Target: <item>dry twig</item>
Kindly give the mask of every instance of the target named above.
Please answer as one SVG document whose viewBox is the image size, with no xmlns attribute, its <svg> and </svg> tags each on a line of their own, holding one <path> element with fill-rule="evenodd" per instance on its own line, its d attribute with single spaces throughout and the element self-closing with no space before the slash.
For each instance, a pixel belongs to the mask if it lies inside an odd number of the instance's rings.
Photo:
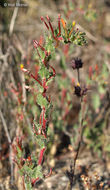
<svg viewBox="0 0 110 190">
<path fill-rule="evenodd" d="M 12 145 L 10 134 L 9 134 L 7 125 L 1 110 L 0 111 L 0 115 L 3 125 L 5 131 L 8 141 L 10 150 L 10 154 L 8 155 L 10 155 L 9 160 L 10 160 L 11 172 L 11 184 L 13 184 L 13 167 L 12 154 L 12 147 L 11 143 Z"/>
<path fill-rule="evenodd" d="M 9 31 L 9 35 L 11 36 L 13 32 L 16 18 L 18 13 L 18 8 L 20 7 L 15 7 L 14 10 L 10 24 Z M 15 3 L 20 3 L 20 0 L 16 0 L 18 1 Z"/>
<path fill-rule="evenodd" d="M 76 23 L 76 28 L 77 28 L 85 32 L 87 37 L 91 40 L 96 43 L 97 41 L 98 43 L 98 39 L 91 34 L 91 33 L 84 29 L 81 25 L 77 24 Z"/>
</svg>

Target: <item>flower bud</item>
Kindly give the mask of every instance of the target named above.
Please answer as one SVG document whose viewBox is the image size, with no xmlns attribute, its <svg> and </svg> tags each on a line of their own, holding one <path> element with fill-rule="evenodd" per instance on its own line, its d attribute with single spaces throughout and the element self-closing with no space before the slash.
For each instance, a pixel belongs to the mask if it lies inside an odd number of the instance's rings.
<svg viewBox="0 0 110 190">
<path fill-rule="evenodd" d="M 82 60 L 78 58 L 74 58 L 71 62 L 71 65 L 73 69 L 77 69 L 82 68 L 83 64 Z"/>
</svg>

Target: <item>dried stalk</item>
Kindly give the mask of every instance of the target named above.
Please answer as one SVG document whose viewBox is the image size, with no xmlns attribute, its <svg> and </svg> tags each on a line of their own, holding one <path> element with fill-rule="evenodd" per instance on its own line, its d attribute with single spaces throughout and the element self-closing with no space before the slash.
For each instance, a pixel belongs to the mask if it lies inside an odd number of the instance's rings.
<svg viewBox="0 0 110 190">
<path fill-rule="evenodd" d="M 11 184 L 13 184 L 13 166 L 12 153 L 12 147 L 11 143 L 12 145 L 10 134 L 9 134 L 7 125 L 1 110 L 0 111 L 0 115 L 3 125 L 8 141 L 9 145 L 9 153 L 10 151 L 9 157 L 11 169 Z"/>
<path fill-rule="evenodd" d="M 11 36 L 13 32 L 16 18 L 18 13 L 18 8 L 20 7 L 15 7 L 14 10 L 10 24 L 9 31 L 9 35 Z M 17 3 L 20 3 L 20 0 L 18 0 Z"/>
</svg>

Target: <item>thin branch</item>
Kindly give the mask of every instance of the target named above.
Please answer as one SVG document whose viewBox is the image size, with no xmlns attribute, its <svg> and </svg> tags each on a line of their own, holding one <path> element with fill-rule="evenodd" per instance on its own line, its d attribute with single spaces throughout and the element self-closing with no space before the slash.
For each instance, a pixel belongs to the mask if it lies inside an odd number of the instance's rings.
<svg viewBox="0 0 110 190">
<path fill-rule="evenodd" d="M 9 149 L 10 154 L 8 155 L 10 155 L 9 160 L 10 160 L 10 164 L 11 168 L 10 167 L 11 171 L 11 184 L 13 184 L 13 167 L 12 154 L 12 149 L 11 142 L 12 144 L 11 139 L 9 132 L 8 133 L 8 128 L 3 115 L 1 109 L 0 111 L 0 115 L 3 125 L 7 138 L 8 139 L 9 147 L 10 151 Z"/>
<path fill-rule="evenodd" d="M 0 66 L 1 71 L 0 80 L 0 84 L 1 86 L 2 79 L 4 75 L 4 72 L 7 70 L 8 66 L 8 58 L 10 54 L 10 51 L 14 49 L 13 48 L 12 46 L 9 46 L 7 50 L 6 54 L 3 54 L 2 50 L 0 50 L 0 61 L 1 59 Z"/>
<path fill-rule="evenodd" d="M 70 190 L 72 190 L 73 185 L 75 176 L 75 172 L 76 164 L 78 158 L 81 145 L 83 138 L 84 127 L 85 127 L 83 124 L 84 119 L 84 115 L 82 114 L 84 114 L 83 109 L 83 98 L 82 97 L 80 98 L 81 104 L 81 117 L 79 130 L 79 134 L 78 141 L 76 143 L 77 149 L 74 157 L 74 161 L 73 166 L 71 162 L 70 167 L 70 171 L 68 171 L 67 169 L 66 174 L 69 179 L 69 184 L 67 185 L 67 189 Z"/>
<path fill-rule="evenodd" d="M 77 69 L 77 73 L 78 79 L 79 85 L 80 83 L 80 76 L 79 69 Z"/>
<path fill-rule="evenodd" d="M 81 145 L 83 138 L 84 125 L 83 124 L 84 119 L 83 114 L 83 100 L 81 97 L 81 116 L 80 127 L 79 131 L 80 129 L 79 134 L 77 145 L 77 148 L 76 153 L 74 159 L 73 168 L 70 170 L 72 170 L 72 174 L 73 178 L 70 184 L 70 188 L 72 189 L 73 182 L 75 174 L 76 163 L 78 158 Z"/>
<path fill-rule="evenodd" d="M 11 36 L 13 32 L 16 18 L 18 13 L 18 8 L 20 7 L 15 7 L 14 10 L 11 20 L 9 30 L 9 35 Z M 17 3 L 20 3 L 20 0 L 18 0 Z"/>
<path fill-rule="evenodd" d="M 106 61 L 105 62 L 105 63 L 110 73 L 110 62 Z"/>
<path fill-rule="evenodd" d="M 83 122 L 84 120 L 83 115 L 80 122 L 80 131 L 78 141 L 78 145 L 76 154 L 74 159 L 73 170 L 75 174 L 75 170 L 76 162 L 78 158 L 80 148 L 82 141 L 83 134 L 84 128 Z M 83 107 L 82 103 L 83 103 L 81 99 L 81 115 L 83 111 L 82 110 L 82 105 Z"/>
<path fill-rule="evenodd" d="M 0 115 L 3 125 L 5 132 L 10 146 L 11 143 L 11 139 L 8 131 L 7 125 L 5 121 L 4 117 L 0 109 Z"/>
<path fill-rule="evenodd" d="M 76 23 L 76 28 L 80 29 L 81 30 L 85 31 L 86 34 L 89 39 L 96 43 L 97 41 L 98 43 L 98 39 L 91 34 L 91 33 L 84 29 L 81 25 L 77 24 Z"/>
<path fill-rule="evenodd" d="M 27 99 L 26 94 L 25 81 L 24 73 L 22 72 L 21 71 L 20 75 L 22 87 L 22 91 L 23 101 L 24 105 L 26 102 L 26 97 Z"/>
<path fill-rule="evenodd" d="M 1 184 L 0 183 L 1 190 L 4 190 L 4 186 Z"/>
</svg>

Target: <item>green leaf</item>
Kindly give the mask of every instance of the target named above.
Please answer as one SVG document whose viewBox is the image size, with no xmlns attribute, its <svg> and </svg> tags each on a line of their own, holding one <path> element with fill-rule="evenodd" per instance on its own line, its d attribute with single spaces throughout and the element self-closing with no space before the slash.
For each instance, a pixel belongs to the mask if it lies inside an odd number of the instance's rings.
<svg viewBox="0 0 110 190">
<path fill-rule="evenodd" d="M 51 52 L 51 58 L 54 59 L 55 57 L 55 45 L 53 44 L 54 42 L 51 36 L 47 37 L 49 36 L 46 37 L 46 42 L 45 49 L 49 52 Z"/>
<path fill-rule="evenodd" d="M 37 135 L 37 142 L 41 149 L 43 149 L 46 145 L 47 141 L 48 140 L 43 137 L 44 136 Z"/>
<path fill-rule="evenodd" d="M 109 74 L 108 69 L 106 64 L 103 64 L 102 73 L 104 77 L 108 77 Z"/>
<path fill-rule="evenodd" d="M 100 84 L 99 89 L 100 94 L 103 94 L 105 91 L 104 87 L 101 85 Z"/>
<path fill-rule="evenodd" d="M 27 181 L 26 179 L 25 184 L 26 190 L 32 190 L 33 189 L 30 181 L 29 180 Z"/>
<path fill-rule="evenodd" d="M 19 147 L 17 147 L 18 157 L 21 158 L 22 156 L 22 152 Z"/>
<path fill-rule="evenodd" d="M 31 168 L 24 164 L 23 169 L 24 171 L 25 169 L 25 174 L 26 172 L 28 176 L 31 176 L 33 172 Z"/>
<path fill-rule="evenodd" d="M 41 107 L 41 108 L 45 107 L 47 110 L 49 103 L 46 99 L 47 98 L 45 98 L 40 94 L 38 94 L 37 97 L 37 102 Z"/>
<path fill-rule="evenodd" d="M 20 176 L 24 176 L 24 172 L 23 168 L 18 171 L 20 175 Z"/>
<path fill-rule="evenodd" d="M 93 106 L 96 111 L 97 107 L 98 109 L 100 105 L 100 98 L 98 94 L 94 94 L 92 100 Z"/>
<path fill-rule="evenodd" d="M 38 177 L 42 179 L 43 178 L 42 167 L 43 166 L 39 165 L 38 166 L 34 168 L 32 178 L 37 178 Z"/>
<path fill-rule="evenodd" d="M 90 135 L 90 131 L 89 127 L 86 127 L 84 132 L 84 136 L 88 138 Z"/>
<path fill-rule="evenodd" d="M 42 61 L 45 57 L 45 52 L 40 49 L 42 48 L 38 48 L 39 54 L 40 52 L 41 59 Z M 40 56 L 39 59 L 40 61 Z"/>
<path fill-rule="evenodd" d="M 46 84 L 47 84 L 47 86 L 54 80 L 54 76 L 53 78 L 49 79 Z"/>
<path fill-rule="evenodd" d="M 110 152 L 110 144 L 109 144 L 105 147 L 105 151 Z"/>
<path fill-rule="evenodd" d="M 60 65 L 65 71 L 66 67 L 66 59 L 64 54 L 59 48 L 59 50 L 61 56 Z"/>
<path fill-rule="evenodd" d="M 39 72 L 38 72 L 42 79 L 43 78 L 49 78 L 49 76 L 50 74 L 48 69 L 42 64 L 40 69 Z"/>
<path fill-rule="evenodd" d="M 37 132 L 41 127 L 41 125 L 37 123 L 35 122 L 37 121 L 34 121 L 35 129 Z"/>
<path fill-rule="evenodd" d="M 35 105 L 33 105 L 31 109 L 34 116 L 38 111 L 38 107 Z"/>
</svg>

